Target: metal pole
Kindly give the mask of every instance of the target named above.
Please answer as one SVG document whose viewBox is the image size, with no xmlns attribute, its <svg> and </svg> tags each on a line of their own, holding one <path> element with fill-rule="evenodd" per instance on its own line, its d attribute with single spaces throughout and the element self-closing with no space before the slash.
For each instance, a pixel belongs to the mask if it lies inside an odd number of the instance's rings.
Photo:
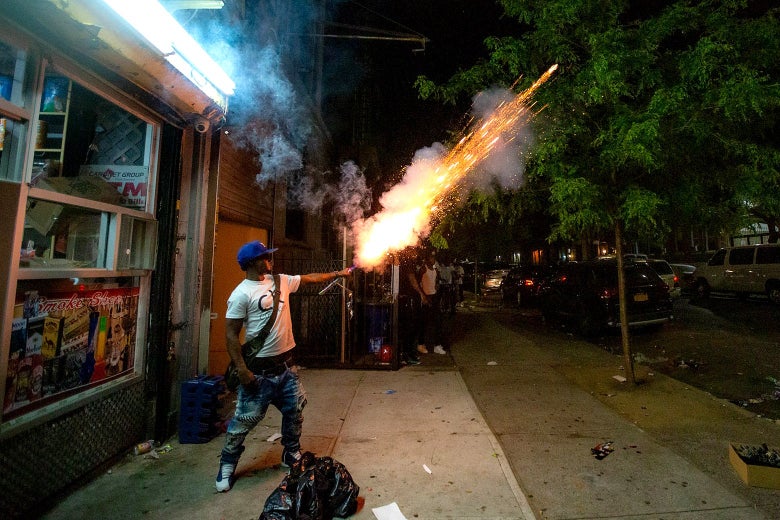
<svg viewBox="0 0 780 520">
<path fill-rule="evenodd" d="M 343 365 L 346 361 L 345 351 L 346 349 L 346 295 L 347 295 L 346 288 L 346 278 L 344 282 L 341 286 L 341 332 L 340 336 L 341 344 L 340 361 Z M 342 231 L 342 269 L 346 268 L 346 262 L 347 246 L 346 237 L 347 231 L 346 226 L 343 226 Z"/>
<path fill-rule="evenodd" d="M 402 344 L 399 338 L 399 329 L 398 325 L 399 313 L 399 303 L 398 298 L 400 287 L 400 259 L 398 255 L 393 255 L 391 271 L 391 299 L 392 303 L 391 314 L 392 336 L 393 352 L 392 367 L 396 371 L 399 367 L 399 361 L 401 353 Z"/>
</svg>

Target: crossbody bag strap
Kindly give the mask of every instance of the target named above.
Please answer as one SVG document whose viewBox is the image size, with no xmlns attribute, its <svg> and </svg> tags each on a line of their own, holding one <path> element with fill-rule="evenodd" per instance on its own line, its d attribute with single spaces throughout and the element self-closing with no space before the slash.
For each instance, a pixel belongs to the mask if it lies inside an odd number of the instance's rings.
<svg viewBox="0 0 780 520">
<path fill-rule="evenodd" d="M 251 347 L 248 352 L 243 353 L 245 359 L 255 357 L 262 348 L 265 341 L 275 321 L 277 314 L 281 291 L 280 288 L 280 274 L 274 274 L 273 277 L 274 282 L 273 301 L 273 305 L 271 314 L 268 320 L 256 338 L 263 338 L 263 342 L 251 340 L 248 343 Z"/>
<path fill-rule="evenodd" d="M 265 325 L 263 330 L 266 336 L 267 336 L 276 319 L 280 297 L 281 292 L 280 287 L 280 274 L 274 274 L 273 277 L 274 282 L 273 301 L 273 306 L 272 313 L 268 321 Z"/>
</svg>

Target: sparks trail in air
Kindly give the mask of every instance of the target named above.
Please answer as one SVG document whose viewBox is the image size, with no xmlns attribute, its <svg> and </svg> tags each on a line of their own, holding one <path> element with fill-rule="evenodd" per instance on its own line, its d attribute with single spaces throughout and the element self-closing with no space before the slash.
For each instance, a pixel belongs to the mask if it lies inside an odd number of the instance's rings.
<svg viewBox="0 0 780 520">
<path fill-rule="evenodd" d="M 439 150 L 415 159 L 401 182 L 381 197 L 382 212 L 353 224 L 353 231 L 355 239 L 357 265 L 368 268 L 380 264 L 386 254 L 417 243 L 420 237 L 427 235 L 432 215 L 442 210 L 450 193 L 468 173 L 472 171 L 495 150 L 511 138 L 518 125 L 530 116 L 529 100 L 537 89 L 550 78 L 557 68 L 557 64 L 551 67 L 527 89 L 517 95 L 513 99 L 501 103 L 490 116 L 479 122 L 448 152 Z"/>
</svg>

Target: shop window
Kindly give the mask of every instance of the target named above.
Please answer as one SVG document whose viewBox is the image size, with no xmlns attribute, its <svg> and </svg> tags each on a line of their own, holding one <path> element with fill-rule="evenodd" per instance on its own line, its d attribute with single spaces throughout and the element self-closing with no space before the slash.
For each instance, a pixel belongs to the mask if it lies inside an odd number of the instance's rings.
<svg viewBox="0 0 780 520">
<path fill-rule="evenodd" d="M 40 102 L 40 115 L 36 125 L 35 152 L 30 185 L 53 191 L 145 211 L 147 207 L 152 151 L 153 126 L 140 118 L 77 83 L 51 70 L 47 70 Z"/>
<path fill-rule="evenodd" d="M 106 264 L 110 214 L 94 210 L 31 198 L 27 202 L 24 233 L 20 250 L 20 266 L 35 268 L 106 268 Z"/>
<path fill-rule="evenodd" d="M 44 285 L 31 281 L 20 281 L 17 287 L 12 326 L 12 337 L 8 359 L 3 410 L 3 419 L 9 419 L 85 389 L 100 385 L 134 370 L 139 300 L 139 278 L 128 277 L 93 280 L 65 279 L 50 280 Z"/>
<path fill-rule="evenodd" d="M 30 117 L 27 100 L 31 95 L 30 85 L 32 80 L 29 73 L 28 60 L 28 53 L 23 49 L 9 43 L 0 41 L 0 179 L 21 181 L 23 168 L 25 139 Z"/>
<path fill-rule="evenodd" d="M 158 227 L 152 212 L 157 148 L 155 116 L 133 101 L 96 86 L 83 84 L 73 78 L 82 78 L 69 62 L 53 64 L 11 42 L 6 34 L 0 44 L 0 185 L 0 206 L 7 209 L 0 230 L 1 243 L 12 258 L 1 284 L 8 298 L 11 340 L 0 348 L 0 366 L 6 366 L 2 422 L 26 420 L 58 408 L 61 404 L 73 402 L 115 380 L 136 376 L 136 359 L 143 350 L 145 327 L 136 327 L 137 320 L 145 321 L 148 310 L 139 300 L 149 299 L 150 269 L 154 269 Z"/>
</svg>

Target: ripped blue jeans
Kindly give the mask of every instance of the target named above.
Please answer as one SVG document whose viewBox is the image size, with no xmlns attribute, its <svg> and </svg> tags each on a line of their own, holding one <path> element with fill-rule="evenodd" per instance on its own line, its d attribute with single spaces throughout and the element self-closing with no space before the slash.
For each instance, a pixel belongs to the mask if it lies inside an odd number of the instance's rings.
<svg viewBox="0 0 780 520">
<path fill-rule="evenodd" d="M 295 366 L 276 376 L 265 377 L 257 376 L 257 384 L 247 387 L 239 384 L 235 413 L 227 428 L 225 444 L 221 453 L 221 463 L 237 463 L 244 449 L 243 443 L 247 435 L 265 416 L 269 405 L 273 404 L 282 413 L 281 436 L 281 443 L 288 452 L 300 451 L 300 438 L 302 430 L 303 416 L 302 411 L 306 404 L 306 395 Z"/>
</svg>

